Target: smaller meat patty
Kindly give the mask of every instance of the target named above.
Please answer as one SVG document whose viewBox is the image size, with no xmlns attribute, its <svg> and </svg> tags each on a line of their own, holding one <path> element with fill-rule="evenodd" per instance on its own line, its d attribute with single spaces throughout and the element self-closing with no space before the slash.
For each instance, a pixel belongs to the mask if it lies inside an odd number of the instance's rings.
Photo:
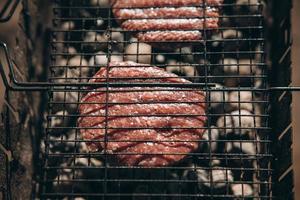
<svg viewBox="0 0 300 200">
<path fill-rule="evenodd" d="M 174 87 L 126 87 L 118 88 L 114 87 L 112 88 L 98 88 L 82 97 L 79 112 L 81 116 L 78 120 L 78 126 L 82 136 L 91 151 L 105 150 L 112 155 L 114 155 L 121 164 L 132 166 L 163 166 L 170 165 L 179 161 L 198 148 L 198 142 L 202 137 L 204 131 L 203 127 L 206 120 L 205 111 L 205 94 L 201 91 L 188 89 L 184 90 Z M 148 65 L 128 61 L 126 62 L 113 62 L 106 68 L 100 69 L 90 80 L 90 82 L 107 82 L 147 83 L 190 83 L 189 81 L 181 78 L 160 68 Z"/>
<path fill-rule="evenodd" d="M 139 41 L 155 44 L 155 43 L 168 42 L 171 48 L 174 46 L 183 46 L 188 45 L 192 42 L 198 41 L 202 39 L 202 30 L 213 30 L 218 28 L 219 16 L 219 6 L 222 2 L 222 0 L 205 0 L 207 1 L 199 0 L 114 0 L 112 3 L 113 11 L 114 15 L 119 23 L 120 23 L 122 28 L 135 34 Z M 156 47 L 169 49 L 164 45 L 153 45 Z"/>
</svg>

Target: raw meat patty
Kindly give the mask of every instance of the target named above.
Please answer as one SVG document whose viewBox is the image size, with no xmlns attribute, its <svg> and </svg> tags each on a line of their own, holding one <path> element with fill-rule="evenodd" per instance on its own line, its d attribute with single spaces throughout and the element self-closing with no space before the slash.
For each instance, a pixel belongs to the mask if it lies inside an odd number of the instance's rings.
<svg viewBox="0 0 300 200">
<path fill-rule="evenodd" d="M 81 116 L 78 120 L 78 124 L 82 136 L 91 151 L 106 150 L 106 152 L 114 155 L 121 164 L 132 166 L 145 166 L 149 167 L 170 165 L 181 160 L 189 153 L 196 150 L 203 133 L 203 127 L 206 120 L 205 111 L 205 96 L 202 91 L 172 87 L 126 87 L 118 88 L 114 87 L 110 88 L 98 88 L 82 97 L 79 112 Z M 189 81 L 181 78 L 174 74 L 167 72 L 160 68 L 148 65 L 129 62 L 113 62 L 106 68 L 100 69 L 89 82 L 112 82 L 145 83 L 190 83 Z"/>
<path fill-rule="evenodd" d="M 176 42 L 176 45 L 184 45 L 201 39 L 203 30 L 215 29 L 218 28 L 219 16 L 219 11 L 218 7 L 222 2 L 222 0 L 205 0 L 207 1 L 199 0 L 115 0 L 112 2 L 113 12 L 116 18 L 121 24 L 122 28 L 128 31 L 135 32 L 139 41 L 151 43 L 166 42 Z M 163 48 L 163 45 L 158 45 L 162 48 Z"/>
<path fill-rule="evenodd" d="M 115 8 L 128 8 L 147 7 L 154 7 L 173 6 L 187 6 L 200 5 L 204 3 L 204 2 L 209 5 L 218 5 L 223 1 L 221 0 L 113 0 L 112 3 L 115 4 Z"/>
</svg>

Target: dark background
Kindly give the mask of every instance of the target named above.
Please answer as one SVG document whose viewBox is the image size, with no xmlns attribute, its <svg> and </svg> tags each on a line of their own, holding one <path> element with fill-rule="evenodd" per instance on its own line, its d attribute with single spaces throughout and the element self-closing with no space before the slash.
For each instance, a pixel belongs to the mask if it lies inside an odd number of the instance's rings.
<svg viewBox="0 0 300 200">
<path fill-rule="evenodd" d="M 294 153 L 293 158 L 294 156 L 295 172 L 295 185 L 296 185 L 295 189 L 296 197 L 295 199 L 300 199 L 300 133 L 299 135 L 300 129 L 300 92 L 294 94 L 293 99 L 293 113 L 294 139 L 294 143 L 293 147 Z M 292 49 L 293 55 L 292 61 L 293 73 L 292 72 L 293 79 L 293 85 L 295 85 L 300 86 L 300 25 L 300 1 L 298 0 L 294 0 L 293 17 L 293 51 Z"/>
</svg>

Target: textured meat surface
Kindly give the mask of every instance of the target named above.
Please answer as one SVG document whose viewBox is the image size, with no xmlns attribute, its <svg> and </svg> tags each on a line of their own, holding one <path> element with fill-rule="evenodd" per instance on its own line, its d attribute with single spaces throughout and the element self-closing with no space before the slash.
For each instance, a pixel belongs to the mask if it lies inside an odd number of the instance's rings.
<svg viewBox="0 0 300 200">
<path fill-rule="evenodd" d="M 202 16 L 211 17 L 218 17 L 219 15 L 217 10 L 212 8 L 206 9 L 205 10 L 201 8 L 191 7 L 172 7 L 174 8 L 167 7 L 163 7 L 163 8 L 131 9 L 116 9 L 115 12 L 115 16 L 120 19 L 126 20 L 127 19 L 139 19 L 137 18 L 145 19 L 158 18 L 156 19 L 169 18 L 186 18 L 187 15 L 191 18 L 204 17 Z"/>
<path fill-rule="evenodd" d="M 134 62 L 114 62 L 110 64 L 110 70 L 107 72 L 106 68 L 104 68 L 100 69 L 90 81 L 93 82 L 103 82 L 107 80 L 107 79 L 112 82 L 118 81 L 135 82 L 147 82 L 149 83 L 154 82 L 158 82 L 181 83 L 189 83 L 189 81 L 184 79 L 179 78 L 177 75 L 173 74 L 167 72 L 161 68 L 149 66 L 144 64 L 138 64 Z M 107 76 L 108 73 L 108 78 Z"/>
<path fill-rule="evenodd" d="M 218 7 L 222 2 L 222 0 L 157 0 L 116 0 L 112 2 L 113 12 L 117 21 L 121 23 L 121 25 L 125 30 L 134 32 L 139 40 L 139 41 L 151 43 L 156 42 L 175 42 L 170 45 L 172 46 L 183 46 L 188 45 L 192 42 L 198 41 L 202 39 L 202 34 L 200 33 L 204 30 L 212 30 L 218 28 L 219 18 L 219 11 Z M 164 45 L 155 45 L 156 47 L 165 48 L 169 48 Z"/>
<path fill-rule="evenodd" d="M 115 0 L 111 2 L 114 3 L 115 8 L 125 8 L 144 7 L 153 7 L 172 6 L 185 6 L 200 5 L 204 3 L 211 5 L 218 5 L 222 3 L 222 0 Z"/>
<path fill-rule="evenodd" d="M 201 40 L 202 36 L 201 32 L 199 31 L 150 31 L 143 33 L 139 33 L 137 34 L 137 38 L 142 42 L 149 42 L 151 43 L 158 42 L 156 43 L 164 41 L 165 42 L 172 41 L 181 42 L 185 41 L 192 42 L 196 41 Z"/>
<path fill-rule="evenodd" d="M 205 20 L 203 19 L 175 19 L 177 20 L 171 19 L 144 19 L 128 20 L 123 23 L 121 26 L 127 30 L 136 31 L 142 31 L 163 30 L 195 30 L 207 28 L 216 28 L 218 27 L 217 22 L 218 24 L 218 20 L 214 18 L 209 18 Z"/>
<path fill-rule="evenodd" d="M 203 98 L 202 94 L 190 91 L 164 91 L 134 92 L 136 91 L 130 92 L 122 92 L 122 90 L 112 93 L 108 93 L 108 103 L 111 103 L 111 106 L 117 105 L 122 106 L 126 104 L 129 106 L 136 105 L 136 103 L 141 103 L 147 104 L 152 103 L 151 106 L 161 105 L 161 106 L 165 104 L 172 103 L 177 106 L 183 104 L 183 105 L 191 103 L 195 104 L 199 104 L 199 106 L 204 107 L 204 103 L 205 99 Z M 93 93 L 90 93 L 81 100 L 87 104 L 82 104 L 78 110 L 82 113 L 88 113 L 97 109 L 103 108 L 105 105 L 106 96 L 107 96 L 105 92 L 97 92 Z M 143 88 L 135 88 L 141 90 Z M 101 101 L 104 104 L 100 104 Z M 193 100 L 197 99 L 197 101 Z"/>
<path fill-rule="evenodd" d="M 79 112 L 81 116 L 78 120 L 78 124 L 82 136 L 91 151 L 105 150 L 116 157 L 121 164 L 132 166 L 132 165 L 147 166 L 163 166 L 172 164 L 177 162 L 184 158 L 190 152 L 195 151 L 198 147 L 198 142 L 202 136 L 204 123 L 206 119 L 205 114 L 205 98 L 203 92 L 196 90 L 190 90 L 178 91 L 180 88 L 170 87 L 166 88 L 160 87 L 128 87 L 126 88 L 110 88 L 106 89 L 100 88 L 88 93 L 82 97 L 81 104 L 79 108 Z M 189 83 L 189 81 L 181 78 L 174 74 L 166 72 L 162 69 L 153 66 L 143 65 L 128 61 L 129 62 L 111 63 L 109 67 L 99 70 L 90 82 L 112 81 L 120 77 L 126 82 L 128 78 L 137 81 L 136 77 L 144 78 L 145 82 L 153 82 L 146 80 L 156 77 L 155 81 L 164 82 Z M 156 79 L 161 76 L 161 80 Z"/>
</svg>

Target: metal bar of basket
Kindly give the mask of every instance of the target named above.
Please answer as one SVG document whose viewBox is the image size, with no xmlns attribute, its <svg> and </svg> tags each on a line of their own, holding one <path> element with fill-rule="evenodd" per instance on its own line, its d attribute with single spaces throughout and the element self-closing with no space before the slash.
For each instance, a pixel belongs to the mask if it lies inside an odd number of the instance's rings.
<svg viewBox="0 0 300 200">
<path fill-rule="evenodd" d="M 50 89 L 50 87 L 92 87 L 90 88 L 97 87 L 106 87 L 108 83 L 102 82 L 97 82 L 89 83 L 91 82 L 79 83 L 61 83 L 39 82 L 19 82 L 16 77 L 13 67 L 15 63 L 10 59 L 9 55 L 9 51 L 7 45 L 3 42 L 0 41 L 0 46 L 4 51 L 6 62 L 8 64 L 9 72 L 9 77 L 12 82 L 11 84 L 5 73 L 4 67 L 0 60 L 0 73 L 3 81 L 6 88 L 13 91 L 46 91 Z M 213 83 L 190 83 L 186 84 L 178 83 L 124 83 L 109 83 L 110 87 L 148 87 L 154 86 L 159 87 L 170 87 L 193 88 L 203 88 L 208 87 L 216 91 L 221 90 L 221 91 L 228 90 L 228 91 L 235 90 L 235 88 L 225 88 L 217 89 L 219 88 L 214 88 L 215 84 Z M 283 91 L 298 92 L 300 91 L 300 87 L 296 86 L 290 86 L 288 87 L 270 87 L 266 90 L 273 91 Z M 259 88 L 256 89 L 259 90 Z"/>
<path fill-rule="evenodd" d="M 8 0 L 4 5 L 0 12 L 0 23 L 3 23 L 9 21 L 14 14 L 15 11 L 18 5 L 21 0 L 17 0 L 13 1 L 14 0 Z M 8 12 L 9 7 L 10 9 Z"/>
<path fill-rule="evenodd" d="M 0 70 L 1 76 L 5 85 L 7 89 L 15 91 L 43 91 L 47 90 L 51 87 L 103 87 L 107 86 L 107 83 L 103 82 L 92 83 L 88 82 L 82 83 L 61 83 L 39 82 L 20 82 L 18 81 L 14 72 L 13 62 L 10 58 L 8 49 L 6 44 L 0 41 L 0 47 L 4 50 L 6 61 L 8 65 L 9 71 L 9 77 L 13 83 L 10 83 L 5 73 L 4 66 L 0 61 Z M 145 87 L 149 86 L 166 87 L 180 87 L 184 88 L 211 87 L 215 85 L 211 83 L 190 83 L 186 84 L 176 83 L 133 83 L 135 84 L 129 83 L 109 83 L 109 87 Z"/>
</svg>

